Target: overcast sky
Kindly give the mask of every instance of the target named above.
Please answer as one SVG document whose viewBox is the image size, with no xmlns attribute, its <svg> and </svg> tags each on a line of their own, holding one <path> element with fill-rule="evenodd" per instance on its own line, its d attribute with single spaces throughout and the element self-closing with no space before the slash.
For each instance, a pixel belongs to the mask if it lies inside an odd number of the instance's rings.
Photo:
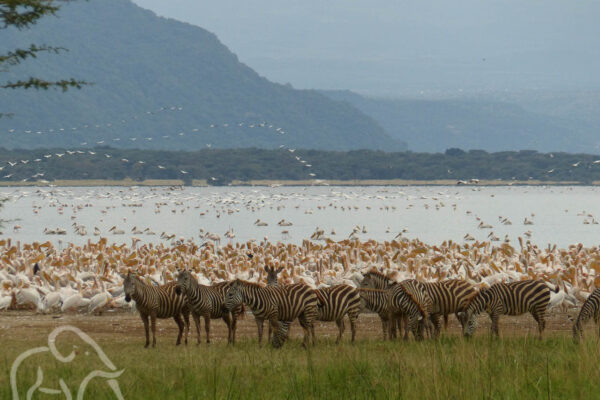
<svg viewBox="0 0 600 400">
<path fill-rule="evenodd" d="M 393 96 L 418 93 L 492 91 L 587 89 L 600 89 L 600 1 L 572 0 L 414 0 L 410 1 L 392 0 L 224 0 L 212 1 L 182 0 L 133 0 L 138 4 L 161 15 L 198 25 L 212 32 L 245 63 L 267 78 L 299 88 L 351 89 L 364 93 Z"/>
</svg>

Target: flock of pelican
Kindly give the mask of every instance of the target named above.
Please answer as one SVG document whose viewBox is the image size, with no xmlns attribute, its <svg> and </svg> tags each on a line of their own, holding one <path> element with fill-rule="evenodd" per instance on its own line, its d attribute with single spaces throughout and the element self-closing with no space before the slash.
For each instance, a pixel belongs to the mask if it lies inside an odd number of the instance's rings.
<svg viewBox="0 0 600 400">
<path fill-rule="evenodd" d="M 596 287 L 600 287 L 600 249 L 579 244 L 562 249 L 555 246 L 541 248 L 520 238 L 518 247 L 507 243 L 496 245 L 489 241 L 460 244 L 449 240 L 436 245 L 406 239 L 386 241 L 347 239 L 339 241 L 327 240 L 318 242 L 305 239 L 300 245 L 265 241 L 231 242 L 222 246 L 209 241 L 200 245 L 191 240 L 179 240 L 171 244 L 116 245 L 101 237 L 97 242 L 90 239 L 83 245 L 69 244 L 60 250 L 52 242 L 20 244 L 8 239 L 0 239 L 0 309 L 33 309 L 41 313 L 76 311 L 91 313 L 130 307 L 124 300 L 122 275 L 134 270 L 151 284 L 159 285 L 175 280 L 179 269 L 189 268 L 201 284 L 209 285 L 225 280 L 242 279 L 254 282 L 266 282 L 263 266 L 268 265 L 284 268 L 280 276 L 283 283 L 302 282 L 314 288 L 344 283 L 357 286 L 364 272 L 376 268 L 397 281 L 412 278 L 427 281 L 434 281 L 455 278 L 463 279 L 478 287 L 489 286 L 495 283 L 528 279 L 541 279 L 559 286 L 562 290 L 551 298 L 551 307 L 576 307 Z"/>
</svg>

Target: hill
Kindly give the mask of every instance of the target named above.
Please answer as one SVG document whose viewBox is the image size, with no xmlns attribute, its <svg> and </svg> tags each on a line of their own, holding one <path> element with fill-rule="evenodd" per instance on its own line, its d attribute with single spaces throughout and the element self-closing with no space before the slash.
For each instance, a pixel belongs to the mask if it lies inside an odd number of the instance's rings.
<svg viewBox="0 0 600 400">
<path fill-rule="evenodd" d="M 594 120 L 572 113 L 568 116 L 551 110 L 549 106 L 536 99 L 523 106 L 516 95 L 505 100 L 490 98 L 427 100 L 409 99 L 392 99 L 370 98 L 348 91 L 322 91 L 335 100 L 345 101 L 374 118 L 391 136 L 406 143 L 411 150 L 426 152 L 440 152 L 449 148 L 478 149 L 494 152 L 527 149 L 543 151 L 587 152 L 600 150 L 600 140 L 597 136 L 598 119 Z"/>
<path fill-rule="evenodd" d="M 335 101 L 315 91 L 294 89 L 290 86 L 272 83 L 242 63 L 211 33 L 201 28 L 173 20 L 158 17 L 126 0 L 99 0 L 64 5 L 57 18 L 48 17 L 28 31 L 2 30 L 1 52 L 35 43 L 69 48 L 69 52 L 59 55 L 43 55 L 1 74 L 3 82 L 35 76 L 51 79 L 72 77 L 93 82 L 93 86 L 67 92 L 1 91 L 0 110 L 15 116 L 0 119 L 0 137 L 5 148 L 70 147 L 86 143 L 106 142 L 113 146 L 158 149 L 199 149 L 208 145 L 223 148 L 255 147 L 276 148 L 281 145 L 306 148 L 344 150 L 364 148 L 394 150 L 405 149 L 404 145 L 388 136 L 376 122 L 347 103 Z M 146 113 L 166 106 L 182 107 L 174 112 Z"/>
</svg>

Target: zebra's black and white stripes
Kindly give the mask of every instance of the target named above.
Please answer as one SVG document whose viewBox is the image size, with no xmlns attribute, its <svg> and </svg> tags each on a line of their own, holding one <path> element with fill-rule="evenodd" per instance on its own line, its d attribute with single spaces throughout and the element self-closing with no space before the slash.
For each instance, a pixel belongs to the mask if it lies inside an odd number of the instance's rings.
<svg viewBox="0 0 600 400">
<path fill-rule="evenodd" d="M 583 336 L 583 326 L 588 320 L 593 319 L 598 329 L 598 334 L 600 337 L 600 288 L 596 288 L 588 297 L 583 304 L 577 317 L 575 320 L 572 328 L 574 340 L 579 341 Z"/>
<path fill-rule="evenodd" d="M 161 286 L 154 286 L 148 285 L 140 280 L 136 275 L 129 273 L 124 279 L 124 287 L 125 299 L 128 303 L 132 298 L 136 303 L 136 307 L 144 324 L 146 338 L 145 347 L 149 347 L 149 318 L 152 331 L 152 346 L 156 346 L 156 339 L 155 335 L 157 318 L 173 318 L 178 326 L 179 332 L 176 344 L 180 344 L 184 329 L 186 327 L 185 342 L 187 345 L 187 337 L 189 330 L 189 311 L 184 294 L 176 294 L 176 282 L 171 282 Z"/>
<path fill-rule="evenodd" d="M 215 319 L 222 318 L 228 328 L 228 343 L 235 343 L 235 338 L 236 326 L 238 317 L 243 311 L 242 306 L 236 308 L 231 313 L 225 307 L 225 294 L 231 284 L 230 282 L 223 282 L 210 286 L 200 285 L 188 270 L 180 271 L 177 280 L 177 286 L 176 290 L 181 291 L 185 296 L 188 305 L 192 312 L 196 325 L 199 344 L 200 340 L 200 323 L 199 316 L 205 319 L 206 343 L 210 343 L 210 323 L 211 319 Z"/>
<path fill-rule="evenodd" d="M 317 316 L 317 297 L 311 288 L 303 284 L 296 284 L 280 286 L 268 286 L 264 287 L 258 284 L 244 281 L 238 279 L 232 283 L 226 295 L 226 307 L 231 310 L 243 303 L 249 307 L 257 319 L 268 320 L 275 333 L 272 342 L 274 347 L 281 347 L 287 337 L 287 327 L 279 322 L 289 323 L 297 318 L 304 331 L 304 347 L 308 344 L 313 323 Z M 312 338 L 314 345 L 314 334 Z"/>
<path fill-rule="evenodd" d="M 356 288 L 343 284 L 333 286 L 315 290 L 318 302 L 318 313 L 317 320 L 322 321 L 335 321 L 338 327 L 338 336 L 336 340 L 336 345 L 341 339 L 345 328 L 344 321 L 344 316 L 348 315 L 351 331 L 351 340 L 354 344 L 356 333 L 356 323 L 360 310 L 361 301 L 359 292 Z"/>
<path fill-rule="evenodd" d="M 475 329 L 475 317 L 483 311 L 487 311 L 491 320 L 491 330 L 493 335 L 499 335 L 498 321 L 500 315 L 519 315 L 529 312 L 537 322 L 538 326 L 539 337 L 541 338 L 545 325 L 545 316 L 550 298 L 550 290 L 546 283 L 542 281 L 532 280 L 521 281 L 508 283 L 497 283 L 488 288 L 483 288 L 479 292 L 471 301 L 467 308 L 465 315 L 465 324 L 463 331 L 466 336 L 472 335 Z M 554 291 L 558 293 L 558 288 Z"/>
</svg>

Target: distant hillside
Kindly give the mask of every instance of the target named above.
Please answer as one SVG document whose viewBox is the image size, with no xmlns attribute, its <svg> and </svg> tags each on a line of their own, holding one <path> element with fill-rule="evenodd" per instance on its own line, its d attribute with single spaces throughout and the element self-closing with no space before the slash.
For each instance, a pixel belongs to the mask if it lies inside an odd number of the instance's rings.
<svg viewBox="0 0 600 400">
<path fill-rule="evenodd" d="M 540 111 L 546 107 L 533 110 L 533 106 L 526 108 L 517 104 L 515 99 L 511 97 L 510 102 L 491 99 L 468 99 L 430 100 L 404 99 L 392 100 L 365 97 L 349 91 L 322 91 L 333 99 L 348 102 L 376 120 L 392 137 L 406 142 L 411 151 L 439 152 L 449 148 L 478 149 L 489 151 L 502 151 L 528 149 L 540 151 L 597 152 L 600 148 L 600 138 L 597 134 L 599 125 L 588 118 L 577 118 L 553 113 L 547 116 Z"/>
<path fill-rule="evenodd" d="M 0 74 L 1 82 L 36 76 L 51 79 L 73 77 L 94 82 L 93 86 L 66 92 L 2 91 L 0 97 L 0 112 L 15 113 L 14 118 L 0 118 L 0 137 L 4 148 L 60 147 L 79 146 L 81 142 L 91 143 L 104 142 L 112 146 L 158 149 L 197 149 L 207 147 L 233 148 L 248 147 L 276 148 L 282 145 L 304 148 L 342 150 L 367 148 L 371 149 L 402 150 L 406 146 L 392 138 L 372 119 L 346 103 L 334 101 L 316 91 L 300 90 L 270 82 L 239 61 L 213 34 L 201 28 L 173 20 L 160 18 L 126 0 L 91 0 L 64 5 L 59 18 L 48 17 L 28 31 L 4 30 L 0 32 L 0 50 L 4 51 L 34 43 L 66 47 L 70 52 L 59 55 L 44 55 Z M 182 106 L 184 110 L 146 115 L 145 111 L 173 105 Z M 276 133 L 277 126 L 286 133 Z M 143 114 L 135 120 L 130 116 Z"/>
</svg>

